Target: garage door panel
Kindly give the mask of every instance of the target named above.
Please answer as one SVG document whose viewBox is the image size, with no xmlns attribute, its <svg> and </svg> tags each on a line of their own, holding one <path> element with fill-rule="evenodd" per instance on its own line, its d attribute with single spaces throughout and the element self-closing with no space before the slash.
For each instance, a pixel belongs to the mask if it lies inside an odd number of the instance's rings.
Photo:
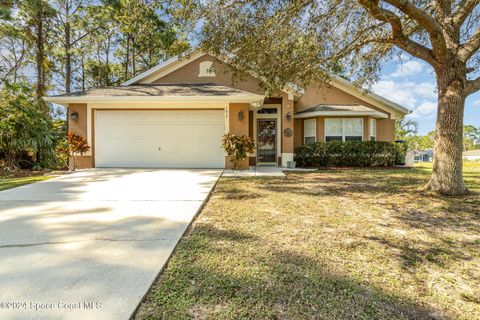
<svg viewBox="0 0 480 320">
<path fill-rule="evenodd" d="M 95 111 L 95 161 L 97 167 L 155 167 L 224 168 L 224 154 L 220 146 L 224 128 L 224 110 L 212 111 L 214 110 L 182 111 L 165 110 L 113 111 Z"/>
</svg>

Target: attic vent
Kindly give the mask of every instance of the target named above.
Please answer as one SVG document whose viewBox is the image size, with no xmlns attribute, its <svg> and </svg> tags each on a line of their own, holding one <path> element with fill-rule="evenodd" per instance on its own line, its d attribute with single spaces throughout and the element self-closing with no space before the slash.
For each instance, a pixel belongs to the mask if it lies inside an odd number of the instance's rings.
<svg viewBox="0 0 480 320">
<path fill-rule="evenodd" d="M 211 61 L 204 61 L 199 64 L 199 77 L 214 77 L 215 75 L 215 73 L 213 67 L 213 62 Z"/>
</svg>

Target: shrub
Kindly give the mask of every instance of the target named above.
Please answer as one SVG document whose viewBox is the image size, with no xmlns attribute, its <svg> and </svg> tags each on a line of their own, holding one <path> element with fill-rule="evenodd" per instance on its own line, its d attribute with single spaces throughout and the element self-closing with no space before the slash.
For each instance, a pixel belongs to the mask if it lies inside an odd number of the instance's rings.
<svg viewBox="0 0 480 320">
<path fill-rule="evenodd" d="M 295 161 L 299 167 L 322 166 L 391 166 L 401 162 L 400 161 L 405 154 L 405 145 L 392 142 L 376 141 L 350 141 L 348 142 L 334 141 L 328 142 L 320 142 L 304 145 L 296 149 Z"/>
<path fill-rule="evenodd" d="M 255 146 L 254 139 L 250 137 L 244 135 L 238 136 L 231 134 L 224 134 L 222 141 L 222 146 L 226 153 L 228 158 L 231 162 L 233 166 L 233 169 L 238 169 L 240 161 L 248 158 L 248 153 L 253 153 Z"/>
<path fill-rule="evenodd" d="M 0 155 L 3 159 L 6 167 L 10 169 L 27 168 L 50 167 L 55 160 L 55 138 L 52 132 L 52 124 L 50 115 L 42 108 L 41 103 L 34 98 L 33 90 L 31 86 L 21 83 L 13 85 L 5 83 L 0 92 Z"/>
<path fill-rule="evenodd" d="M 78 154 L 82 155 L 90 150 L 88 143 L 86 138 L 78 135 L 72 132 L 68 132 L 67 137 L 67 141 L 72 159 L 73 159 L 73 170 L 77 169 L 76 168 L 76 155 Z"/>
</svg>

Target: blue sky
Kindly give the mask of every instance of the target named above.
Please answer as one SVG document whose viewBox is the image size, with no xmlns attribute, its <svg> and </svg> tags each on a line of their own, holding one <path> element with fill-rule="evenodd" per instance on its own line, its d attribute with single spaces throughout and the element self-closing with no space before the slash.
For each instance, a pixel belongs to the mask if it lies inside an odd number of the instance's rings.
<svg viewBox="0 0 480 320">
<path fill-rule="evenodd" d="M 379 81 L 373 85 L 372 90 L 376 93 L 414 111 L 406 117 L 413 119 L 419 123 L 419 134 L 425 134 L 434 130 L 437 110 L 437 96 L 435 76 L 432 67 L 420 60 L 410 58 L 405 56 L 400 59 L 384 63 Z M 480 93 L 478 92 L 469 96 L 466 103 L 464 123 L 480 127 Z"/>
</svg>

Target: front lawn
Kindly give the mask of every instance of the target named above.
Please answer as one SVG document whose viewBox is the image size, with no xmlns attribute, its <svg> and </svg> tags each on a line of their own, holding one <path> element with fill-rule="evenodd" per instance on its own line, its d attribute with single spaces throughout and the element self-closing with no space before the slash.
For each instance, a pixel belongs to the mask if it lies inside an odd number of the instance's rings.
<svg viewBox="0 0 480 320">
<path fill-rule="evenodd" d="M 47 176 L 43 176 L 43 172 L 30 172 L 29 174 L 25 171 L 17 173 L 13 172 L 13 173 L 4 173 L 0 175 L 0 191 L 7 189 L 16 187 L 35 182 L 46 180 L 52 177 Z"/>
<path fill-rule="evenodd" d="M 465 179 L 472 194 L 459 198 L 447 198 L 421 192 L 418 188 L 427 181 L 431 168 L 428 164 L 414 169 L 361 169 L 329 170 L 310 173 L 290 173 L 287 178 L 241 179 L 221 178 L 211 198 L 187 235 L 181 240 L 168 265 L 137 313 L 136 319 L 445 319 L 480 319 L 480 162 L 465 164 Z"/>
</svg>

